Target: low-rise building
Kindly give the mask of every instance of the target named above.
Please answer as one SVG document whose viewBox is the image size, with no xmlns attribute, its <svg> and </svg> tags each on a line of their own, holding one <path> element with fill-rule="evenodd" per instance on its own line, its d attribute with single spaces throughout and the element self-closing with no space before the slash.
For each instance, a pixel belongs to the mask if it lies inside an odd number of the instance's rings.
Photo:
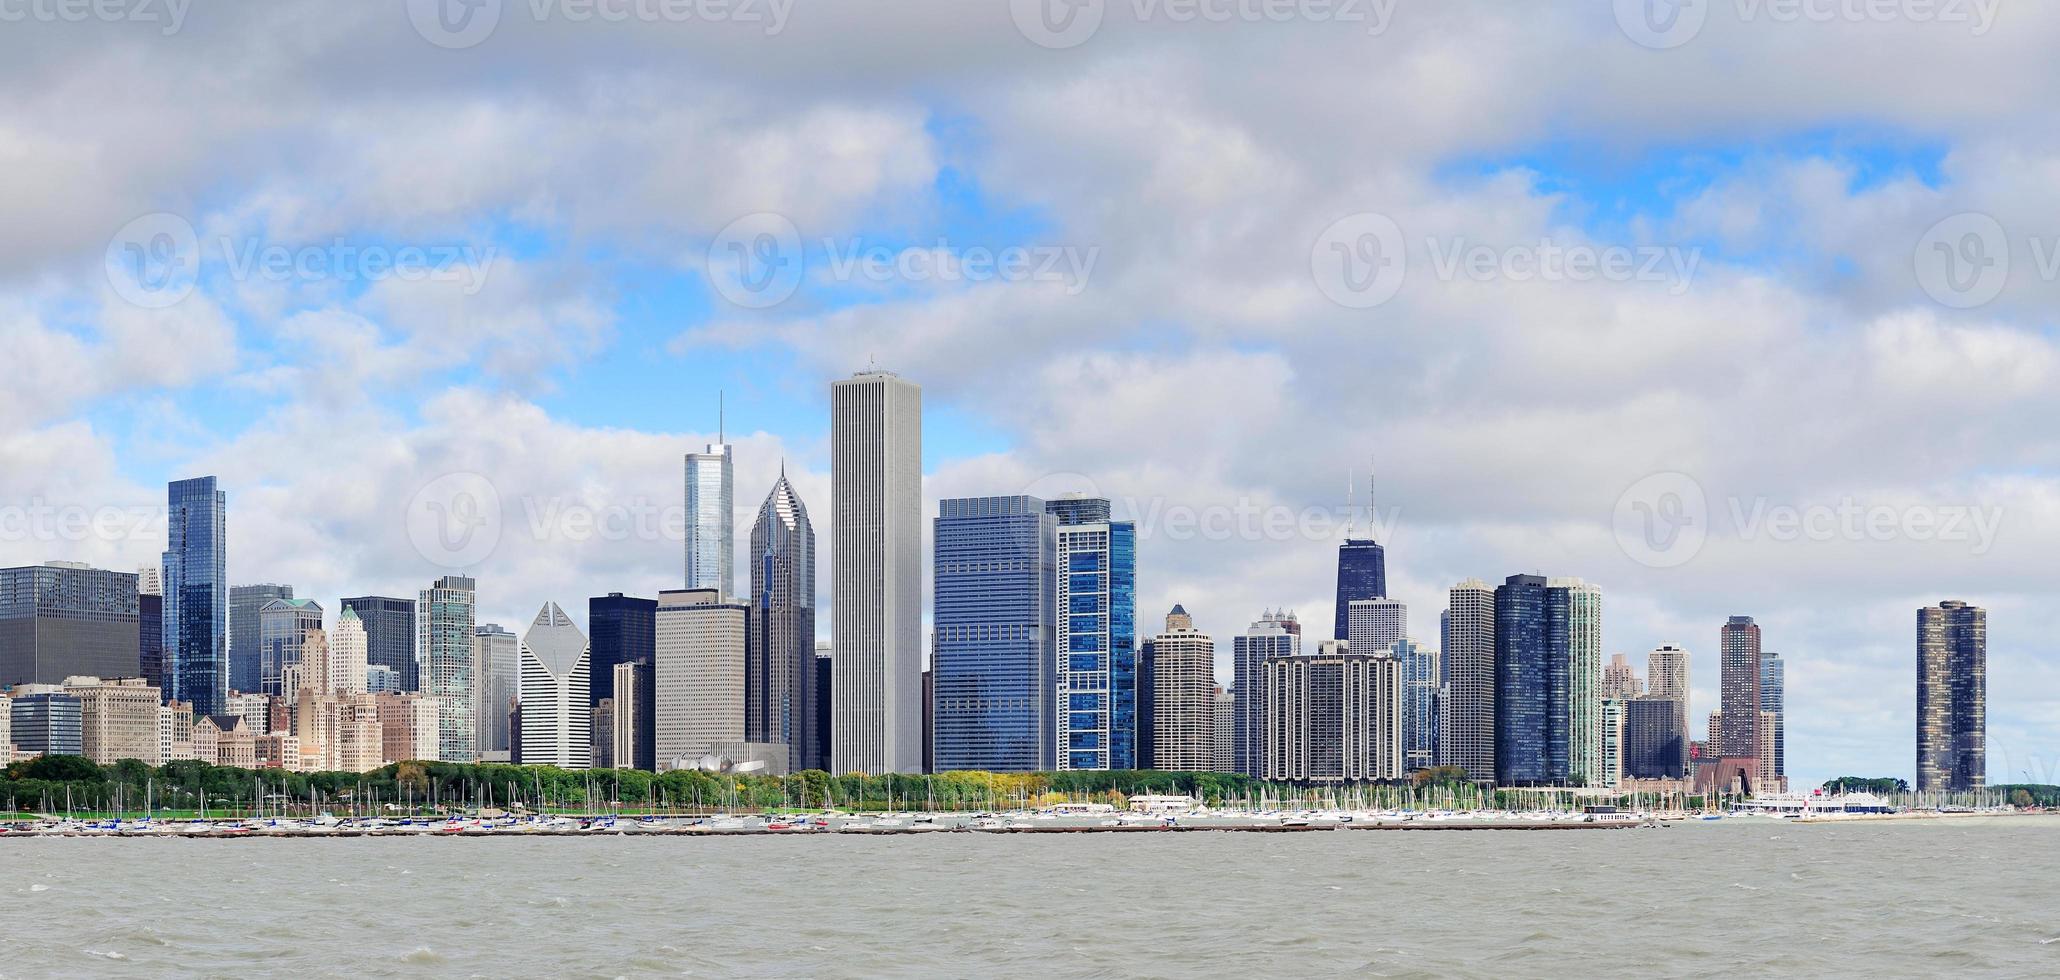
<svg viewBox="0 0 2060 980">
<path fill-rule="evenodd" d="M 97 677 L 75 676 L 64 680 L 63 689 L 81 700 L 81 753 L 97 764 L 108 765 L 124 759 L 134 759 L 152 767 L 163 763 L 160 727 L 161 697 L 159 689 L 149 685 L 140 677 L 103 680 Z"/>
</svg>

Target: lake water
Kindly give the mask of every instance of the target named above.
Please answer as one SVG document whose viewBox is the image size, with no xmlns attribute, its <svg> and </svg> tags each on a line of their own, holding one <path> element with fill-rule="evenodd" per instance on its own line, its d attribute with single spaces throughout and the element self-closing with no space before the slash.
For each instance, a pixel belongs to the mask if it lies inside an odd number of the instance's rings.
<svg viewBox="0 0 2060 980">
<path fill-rule="evenodd" d="M 1334 832 L 1294 834 L 930 835 L 920 837 L 237 840 L 0 840 L 0 976 L 1313 976 L 1621 976 L 1910 975 L 2060 975 L 2060 820 L 2006 819 L 1800 826 L 1742 820 L 1611 832 Z"/>
</svg>

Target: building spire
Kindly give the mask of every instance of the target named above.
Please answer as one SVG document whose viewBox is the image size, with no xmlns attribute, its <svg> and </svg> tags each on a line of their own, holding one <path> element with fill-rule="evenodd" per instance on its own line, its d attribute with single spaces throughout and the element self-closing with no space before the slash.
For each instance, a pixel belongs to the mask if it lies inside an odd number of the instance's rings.
<svg viewBox="0 0 2060 980">
<path fill-rule="evenodd" d="M 726 444 L 725 411 L 724 392 L 719 389 L 718 394 L 718 443 Z"/>
</svg>

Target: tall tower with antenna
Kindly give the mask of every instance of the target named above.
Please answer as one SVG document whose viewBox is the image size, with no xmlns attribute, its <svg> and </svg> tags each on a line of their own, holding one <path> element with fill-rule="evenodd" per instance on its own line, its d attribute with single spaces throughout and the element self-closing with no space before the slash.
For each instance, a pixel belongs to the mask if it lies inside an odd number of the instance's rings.
<svg viewBox="0 0 2060 980">
<path fill-rule="evenodd" d="M 1349 517 L 1345 541 L 1339 547 L 1336 584 L 1334 639 L 1347 639 L 1349 607 L 1352 601 L 1387 597 L 1387 586 L 1384 547 L 1373 537 L 1378 524 L 1373 511 L 1373 479 L 1369 463 L 1369 525 L 1364 538 L 1356 537 L 1356 523 Z M 1348 497 L 1356 496 L 1352 481 L 1348 476 Z"/>
<path fill-rule="evenodd" d="M 718 392 L 718 438 L 701 453 L 687 453 L 684 459 L 685 499 L 684 585 L 687 589 L 713 588 L 726 598 L 733 594 L 734 522 L 733 467 L 731 446 L 726 443 L 724 399 Z"/>
</svg>

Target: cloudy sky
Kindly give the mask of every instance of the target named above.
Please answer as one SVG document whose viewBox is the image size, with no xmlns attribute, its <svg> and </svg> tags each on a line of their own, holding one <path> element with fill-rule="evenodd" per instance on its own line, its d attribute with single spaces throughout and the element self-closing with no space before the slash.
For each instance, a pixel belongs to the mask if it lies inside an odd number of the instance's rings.
<svg viewBox="0 0 2060 980">
<path fill-rule="evenodd" d="M 1349 525 L 1377 527 L 1414 632 L 1431 644 L 1451 584 L 1524 572 L 1583 577 L 1605 590 L 1605 649 L 1632 657 L 1671 641 L 1692 650 L 1697 717 L 1715 706 L 1717 629 L 1727 614 L 1752 614 L 1788 661 L 1790 774 L 1912 774 L 1914 609 L 1958 597 L 1990 609 L 1990 778 L 2060 780 L 2060 614 L 2051 603 L 2060 538 L 2060 345 L 2050 315 L 2060 297 L 2060 12 L 2039 4 L 1619 0 L 1578 5 L 1343 0 L 1119 0 L 848 3 L 501 0 L 188 6 L 185 0 L 125 0 L 102 8 L 14 4 L 0 41 L 0 339 L 0 560 L 155 564 L 165 479 L 215 473 L 229 493 L 232 580 L 289 582 L 313 597 L 412 592 L 455 565 L 479 577 L 483 618 L 522 624 L 548 599 L 583 617 L 587 595 L 669 588 L 679 577 L 680 455 L 714 438 L 720 390 L 737 459 L 740 535 L 783 461 L 828 539 L 827 384 L 875 362 L 924 385 L 927 497 L 1095 488 L 1141 522 L 1141 623 L 1182 601 L 1220 644 L 1272 606 L 1327 630 L 1334 549 Z M 438 538 L 430 507 L 475 504 L 474 537 Z"/>
</svg>

